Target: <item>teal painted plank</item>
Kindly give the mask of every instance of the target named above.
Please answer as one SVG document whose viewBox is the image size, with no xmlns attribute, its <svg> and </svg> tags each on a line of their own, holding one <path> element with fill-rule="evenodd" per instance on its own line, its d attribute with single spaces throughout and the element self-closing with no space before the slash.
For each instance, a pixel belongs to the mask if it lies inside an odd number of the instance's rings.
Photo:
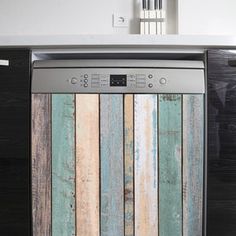
<svg viewBox="0 0 236 236">
<path fill-rule="evenodd" d="M 183 236 L 202 236 L 202 230 L 203 198 L 203 180 L 204 144 L 204 95 L 183 95 Z"/>
<path fill-rule="evenodd" d="M 74 95 L 52 95 L 52 236 L 71 236 L 75 235 L 75 166 L 75 142 L 74 138 L 75 134 L 74 109 Z"/>
<path fill-rule="evenodd" d="M 181 113 L 182 99 L 181 95 L 166 94 L 164 95 L 159 95 L 159 115 L 160 119 L 159 124 L 159 159 L 160 157 L 159 166 L 159 180 L 160 184 L 159 189 L 159 205 L 160 203 L 159 218 L 160 236 L 182 236 L 182 188 L 181 161 L 182 151 L 181 149 L 182 145 L 181 141 L 182 137 L 182 129 L 181 125 L 182 121 Z"/>
<path fill-rule="evenodd" d="M 112 236 L 110 235 L 120 236 L 124 236 L 124 187 L 123 178 L 124 180 L 123 171 L 123 95 L 107 95 L 100 95 L 100 139 L 101 176 L 101 236 Z"/>
<path fill-rule="evenodd" d="M 157 138 L 158 124 L 157 95 L 135 95 L 135 146 L 134 144 L 135 150 L 135 236 L 146 236 L 158 235 L 158 159 L 157 155 L 158 151 Z"/>
</svg>

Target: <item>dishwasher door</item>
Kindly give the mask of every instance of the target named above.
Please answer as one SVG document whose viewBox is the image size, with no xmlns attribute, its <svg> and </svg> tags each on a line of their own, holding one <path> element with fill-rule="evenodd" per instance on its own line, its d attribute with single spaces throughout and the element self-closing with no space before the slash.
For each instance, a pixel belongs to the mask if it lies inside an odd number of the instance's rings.
<svg viewBox="0 0 236 236">
<path fill-rule="evenodd" d="M 203 236 L 204 207 L 204 99 L 205 95 L 204 70 L 202 63 L 189 63 L 157 62 L 143 62 L 143 67 L 134 61 L 131 68 L 129 62 L 115 62 L 111 68 L 109 62 L 103 61 L 95 68 L 96 63 L 86 61 L 59 67 L 53 62 L 47 62 L 48 67 L 39 63 L 34 66 L 32 86 L 32 176 L 33 236 L 50 235 L 56 236 L 67 235 L 87 236 L 91 235 L 112 236 L 152 236 L 156 235 L 165 236 Z"/>
</svg>

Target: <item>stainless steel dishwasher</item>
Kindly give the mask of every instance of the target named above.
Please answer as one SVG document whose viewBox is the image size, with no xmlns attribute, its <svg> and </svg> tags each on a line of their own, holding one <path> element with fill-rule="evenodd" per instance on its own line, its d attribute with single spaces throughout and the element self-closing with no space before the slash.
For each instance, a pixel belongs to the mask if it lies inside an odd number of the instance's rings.
<svg viewBox="0 0 236 236">
<path fill-rule="evenodd" d="M 79 236 L 98 235 L 121 236 L 125 235 L 148 236 L 202 236 L 204 216 L 204 168 L 205 156 L 204 152 L 205 134 L 205 89 L 204 66 L 203 61 L 159 60 L 50 60 L 46 61 L 36 61 L 33 66 L 32 83 L 32 178 L 33 236 L 48 235 L 75 235 Z"/>
</svg>

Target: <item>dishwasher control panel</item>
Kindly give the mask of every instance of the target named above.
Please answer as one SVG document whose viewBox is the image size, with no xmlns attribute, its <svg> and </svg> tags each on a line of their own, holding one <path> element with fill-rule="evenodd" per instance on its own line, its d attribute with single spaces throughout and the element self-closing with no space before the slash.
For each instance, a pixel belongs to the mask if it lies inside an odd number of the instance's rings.
<svg viewBox="0 0 236 236">
<path fill-rule="evenodd" d="M 68 79 L 68 83 L 69 82 L 80 87 L 89 88 L 105 88 L 114 89 L 111 87 L 120 87 L 120 88 L 124 87 L 132 89 L 133 88 L 152 88 L 155 81 L 153 79 L 154 76 L 151 74 L 148 75 L 144 74 L 82 74 L 78 76 L 80 77 L 73 77 L 70 79 Z M 166 83 L 167 79 L 165 78 L 161 78 L 160 81 L 165 81 Z M 165 83 L 160 83 L 163 84 Z"/>
<path fill-rule="evenodd" d="M 33 70 L 32 92 L 37 93 L 114 93 L 205 93 L 204 69 L 174 68 L 98 68 L 37 68 Z"/>
</svg>

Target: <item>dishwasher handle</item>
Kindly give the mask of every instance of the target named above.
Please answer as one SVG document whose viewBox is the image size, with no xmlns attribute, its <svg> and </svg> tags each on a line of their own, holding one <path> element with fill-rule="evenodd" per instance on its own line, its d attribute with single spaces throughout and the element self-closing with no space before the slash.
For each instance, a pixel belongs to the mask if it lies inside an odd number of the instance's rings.
<svg viewBox="0 0 236 236">
<path fill-rule="evenodd" d="M 0 66 L 9 66 L 9 60 L 4 59 L 0 59 Z"/>
</svg>

